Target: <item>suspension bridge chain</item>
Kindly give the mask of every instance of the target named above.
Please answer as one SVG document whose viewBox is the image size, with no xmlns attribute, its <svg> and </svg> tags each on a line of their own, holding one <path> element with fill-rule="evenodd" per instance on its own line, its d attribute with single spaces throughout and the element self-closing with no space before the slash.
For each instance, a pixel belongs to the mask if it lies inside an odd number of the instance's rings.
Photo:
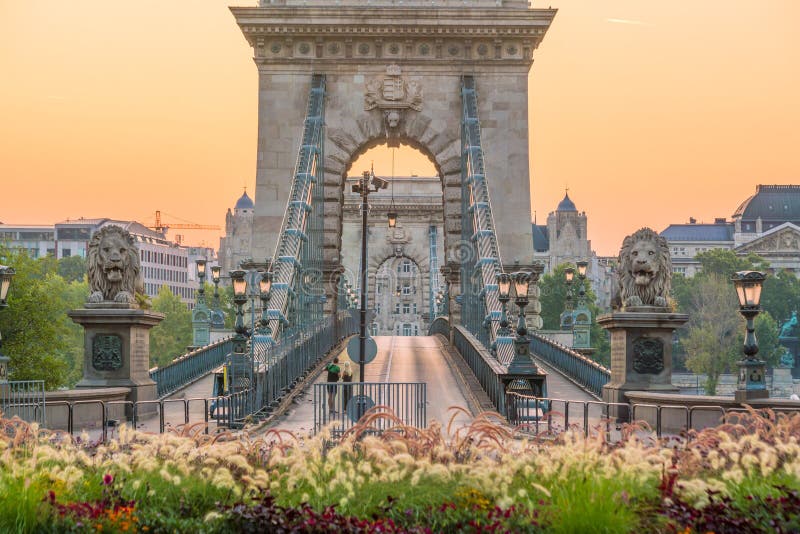
<svg viewBox="0 0 800 534">
<path fill-rule="evenodd" d="M 321 273 L 322 229 L 323 205 L 323 140 L 325 75 L 313 75 L 302 137 L 295 166 L 293 182 L 272 264 L 274 278 L 268 312 L 270 333 L 273 339 L 278 340 L 281 332 L 289 325 L 297 329 L 322 317 L 321 287 L 308 287 L 322 284 L 321 276 L 303 276 L 303 272 L 310 273 L 316 268 Z"/>
<path fill-rule="evenodd" d="M 477 99 L 476 83 L 473 76 L 463 76 L 462 84 L 462 241 L 470 243 L 469 252 L 463 252 L 462 275 L 462 322 L 503 363 L 509 363 L 513 357 L 513 343 L 510 337 L 497 335 L 502 311 L 496 279 L 502 268 L 502 263 L 495 228 L 487 179 L 485 172 Z"/>
</svg>

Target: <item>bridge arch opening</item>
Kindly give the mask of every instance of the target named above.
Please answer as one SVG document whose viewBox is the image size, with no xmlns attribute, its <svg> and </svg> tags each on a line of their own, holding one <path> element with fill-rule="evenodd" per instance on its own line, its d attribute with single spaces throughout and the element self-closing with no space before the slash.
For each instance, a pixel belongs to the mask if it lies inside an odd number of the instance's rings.
<svg viewBox="0 0 800 534">
<path fill-rule="evenodd" d="M 363 172 L 374 168 L 375 175 L 389 181 L 389 188 L 370 194 L 367 239 L 368 307 L 375 311 L 370 329 L 375 335 L 425 335 L 436 311 L 433 306 L 437 292 L 441 289 L 439 269 L 444 264 L 445 246 L 445 212 L 443 175 L 431 152 L 414 140 L 390 145 L 385 138 L 371 141 L 354 150 L 341 181 L 342 185 L 341 235 L 339 252 L 340 264 L 346 278 L 353 287 L 358 287 L 361 255 L 361 225 L 360 196 L 351 191 Z M 397 225 L 393 229 L 388 227 L 388 215 L 390 211 L 397 213 Z"/>
</svg>

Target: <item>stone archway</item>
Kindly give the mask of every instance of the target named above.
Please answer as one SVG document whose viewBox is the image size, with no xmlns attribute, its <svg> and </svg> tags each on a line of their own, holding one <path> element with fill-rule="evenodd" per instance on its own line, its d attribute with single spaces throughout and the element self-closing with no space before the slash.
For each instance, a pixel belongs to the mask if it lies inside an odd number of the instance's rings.
<svg viewBox="0 0 800 534">
<path fill-rule="evenodd" d="M 271 256 L 281 229 L 306 112 L 312 74 L 326 76 L 324 184 L 325 201 L 324 250 L 325 272 L 333 280 L 340 269 L 343 177 L 352 158 L 369 146 L 386 141 L 407 142 L 429 153 L 443 182 L 444 240 L 448 250 L 454 250 L 461 238 L 461 161 L 462 77 L 469 74 L 475 81 L 484 165 L 490 195 L 495 206 L 492 225 L 505 261 L 519 260 L 522 266 L 533 262 L 529 172 L 528 76 L 536 50 L 557 11 L 550 9 L 531 9 L 526 0 L 476 0 L 465 5 L 460 2 L 432 3 L 414 0 L 399 4 L 391 0 L 375 0 L 367 7 L 362 0 L 317 0 L 310 6 L 303 0 L 271 0 L 256 7 L 230 8 L 252 49 L 259 76 L 258 87 L 259 114 L 253 250 L 253 258 Z M 336 300 L 328 297 L 328 312 Z"/>
</svg>

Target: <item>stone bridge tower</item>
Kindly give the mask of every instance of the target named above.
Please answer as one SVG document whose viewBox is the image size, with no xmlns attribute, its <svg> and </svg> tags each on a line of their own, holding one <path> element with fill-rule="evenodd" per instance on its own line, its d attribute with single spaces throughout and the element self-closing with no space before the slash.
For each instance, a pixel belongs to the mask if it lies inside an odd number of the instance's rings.
<svg viewBox="0 0 800 534">
<path fill-rule="evenodd" d="M 326 75 L 324 263 L 329 275 L 341 266 L 343 185 L 352 162 L 364 151 L 379 144 L 406 144 L 425 152 L 435 165 L 443 186 L 445 260 L 456 260 L 461 238 L 461 121 L 462 115 L 461 76 L 472 75 L 476 81 L 486 174 L 489 183 L 500 253 L 509 268 L 517 259 L 522 267 L 533 263 L 529 174 L 528 81 L 534 52 L 547 30 L 557 10 L 528 8 L 528 0 L 262 0 L 258 7 L 230 8 L 252 49 L 259 76 L 259 110 L 253 251 L 253 258 L 272 257 L 290 190 L 313 73 Z"/>
</svg>

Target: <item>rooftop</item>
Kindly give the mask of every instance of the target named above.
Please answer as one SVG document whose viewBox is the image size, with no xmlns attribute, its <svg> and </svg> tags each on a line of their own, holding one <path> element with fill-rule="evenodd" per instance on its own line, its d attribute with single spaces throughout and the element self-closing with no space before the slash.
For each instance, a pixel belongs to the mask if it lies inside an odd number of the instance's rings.
<svg viewBox="0 0 800 534">
<path fill-rule="evenodd" d="M 737 209 L 732 217 L 746 220 L 754 220 L 760 217 L 762 220 L 779 221 L 800 221 L 800 185 L 762 185 L 757 186 L 755 194 L 744 201 Z"/>
<path fill-rule="evenodd" d="M 672 224 L 659 234 L 669 241 L 733 241 L 734 224 L 725 222 L 727 223 L 703 224 L 697 224 L 693 223 L 685 224 Z"/>
</svg>

